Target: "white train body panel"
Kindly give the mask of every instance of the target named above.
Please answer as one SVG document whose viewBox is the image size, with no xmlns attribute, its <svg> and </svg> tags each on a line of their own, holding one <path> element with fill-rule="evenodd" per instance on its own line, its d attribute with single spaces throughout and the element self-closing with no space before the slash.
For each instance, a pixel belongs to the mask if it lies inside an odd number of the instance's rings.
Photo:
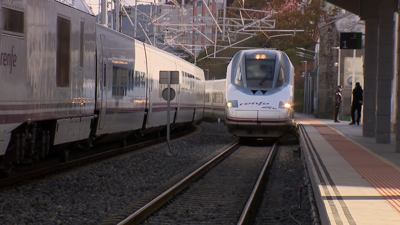
<svg viewBox="0 0 400 225">
<path fill-rule="evenodd" d="M 239 51 L 228 65 L 225 89 L 224 110 L 225 123 L 229 132 L 239 137 L 263 137 L 276 138 L 281 136 L 293 127 L 293 119 L 294 113 L 292 108 L 294 93 L 294 69 L 287 55 L 281 51 L 261 49 L 249 50 Z M 214 117 L 215 111 L 212 106 L 212 114 L 207 110 L 205 115 Z M 212 89 L 208 85 L 206 91 Z M 216 94 L 214 87 L 212 95 Z M 214 104 L 214 98 L 211 103 Z"/>
<path fill-rule="evenodd" d="M 97 101 L 96 108 L 99 112 L 99 117 L 96 135 L 115 133 L 136 130 L 142 128 L 143 120 L 145 114 L 146 100 L 146 77 L 147 71 L 145 53 L 143 43 L 137 41 L 127 36 L 104 27 L 97 24 L 97 44 L 98 48 L 97 71 Z"/>
<path fill-rule="evenodd" d="M 199 121 L 203 118 L 204 98 L 204 74 L 201 69 L 182 59 L 176 57 L 166 52 L 152 46 L 146 44 L 146 51 L 149 73 L 149 77 L 150 81 L 148 94 L 149 98 L 148 118 L 147 119 L 146 128 L 150 128 L 162 126 L 166 124 L 167 112 L 167 103 L 162 96 L 162 91 L 167 88 L 167 84 L 159 84 L 159 71 L 179 71 L 179 84 L 172 84 L 171 88 L 175 90 L 176 96 L 171 102 L 170 105 L 171 109 L 170 118 L 171 123 L 182 123 Z"/>
<path fill-rule="evenodd" d="M 83 118 L 92 117 L 95 105 L 95 18 L 87 8 L 85 3 L 80 0 L 75 1 L 80 6 L 76 8 L 51 0 L 23 0 L 15 1 L 8 0 L 0 2 L 0 51 L 1 55 L 0 66 L 0 155 L 4 154 L 11 136 L 10 132 L 27 121 L 60 120 L 71 118 Z M 70 45 L 61 45 L 64 49 L 69 47 L 67 54 L 60 58 L 58 46 L 66 40 Z M 90 129 L 90 123 L 84 122 L 83 129 Z M 69 140 L 77 141 L 83 137 L 79 135 Z M 59 25 L 63 25 L 64 32 L 60 32 Z M 57 129 L 50 131 L 57 133 Z M 66 29 L 65 25 L 70 28 Z"/>
</svg>

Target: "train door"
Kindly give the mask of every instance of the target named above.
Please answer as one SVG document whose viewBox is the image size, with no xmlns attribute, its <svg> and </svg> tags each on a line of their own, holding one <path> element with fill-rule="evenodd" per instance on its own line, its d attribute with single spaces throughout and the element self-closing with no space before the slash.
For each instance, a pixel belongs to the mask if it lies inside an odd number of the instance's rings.
<svg viewBox="0 0 400 225">
<path fill-rule="evenodd" d="M 179 68 L 176 61 L 175 63 L 175 70 L 178 71 L 179 71 L 179 84 L 176 85 L 176 91 L 175 89 L 176 96 L 174 100 L 172 101 L 176 101 L 177 105 L 177 112 L 180 112 L 181 102 L 181 86 L 180 84 L 183 80 L 183 75 L 179 70 Z M 177 114 L 176 117 L 178 117 Z M 185 100 L 187 99 L 182 99 Z M 174 106 L 173 108 L 175 108 Z M 172 112 L 171 113 L 172 115 Z"/>
<path fill-rule="evenodd" d="M 101 61 L 100 59 L 101 65 L 101 80 L 100 84 L 101 96 L 100 95 L 101 101 L 101 106 L 100 117 L 99 130 L 103 129 L 106 120 L 105 115 L 106 117 L 107 101 L 107 73 L 107 42 L 106 38 L 104 34 L 100 34 L 101 50 Z"/>
<path fill-rule="evenodd" d="M 213 81 L 211 86 L 210 99 L 211 103 L 210 106 L 211 114 L 211 118 L 212 118 L 216 117 L 214 112 L 214 108 L 215 100 L 214 96 L 216 96 L 215 89 L 215 81 Z"/>
<path fill-rule="evenodd" d="M 153 91 L 155 79 L 158 74 L 155 74 L 155 72 L 154 67 L 150 67 L 149 58 L 150 60 L 151 51 L 148 51 L 146 48 L 145 44 L 143 44 L 144 46 L 144 51 L 146 56 L 145 58 L 146 68 L 147 82 L 146 99 L 147 119 L 146 124 L 149 124 L 151 120 L 152 108 Z"/>
</svg>

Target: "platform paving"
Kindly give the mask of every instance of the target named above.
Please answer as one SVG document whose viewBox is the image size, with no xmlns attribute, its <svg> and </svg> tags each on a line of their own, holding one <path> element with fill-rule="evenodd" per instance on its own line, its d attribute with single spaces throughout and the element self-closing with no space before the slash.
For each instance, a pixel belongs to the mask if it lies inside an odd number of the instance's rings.
<svg viewBox="0 0 400 225">
<path fill-rule="evenodd" d="M 374 138 L 362 137 L 362 126 L 350 125 L 345 121 L 338 124 L 330 120 L 318 119 L 308 115 L 296 114 L 296 119 L 301 125 L 301 142 L 304 155 L 306 159 L 322 224 L 400 224 L 400 153 L 394 153 L 394 139 L 391 144 L 376 144 Z"/>
</svg>

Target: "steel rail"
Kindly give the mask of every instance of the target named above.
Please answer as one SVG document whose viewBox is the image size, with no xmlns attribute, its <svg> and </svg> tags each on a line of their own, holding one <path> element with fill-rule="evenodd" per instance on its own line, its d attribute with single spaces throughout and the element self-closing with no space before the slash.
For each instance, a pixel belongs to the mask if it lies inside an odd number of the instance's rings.
<svg viewBox="0 0 400 225">
<path fill-rule="evenodd" d="M 158 209 L 163 206 L 166 202 L 172 198 L 194 181 L 195 179 L 205 171 L 213 166 L 217 163 L 224 157 L 226 156 L 239 146 L 238 141 L 232 145 L 222 152 L 193 172 L 176 184 L 163 193 L 141 208 L 117 224 L 121 225 L 130 224 L 137 224 L 141 222 Z"/>
<path fill-rule="evenodd" d="M 239 219 L 237 223 L 239 225 L 247 224 L 251 224 L 251 220 L 253 220 L 256 210 L 258 204 L 261 199 L 260 194 L 262 194 L 263 188 L 266 182 L 266 175 L 279 147 L 275 142 L 266 160 L 252 191 Z"/>
<path fill-rule="evenodd" d="M 0 188 L 9 186 L 31 179 L 35 178 L 55 172 L 66 169 L 81 165 L 89 162 L 107 158 L 125 153 L 136 150 L 139 148 L 143 148 L 164 142 L 166 137 L 163 137 L 156 139 L 139 143 L 116 149 L 110 150 L 100 153 L 84 157 L 64 163 L 59 164 L 50 166 L 25 173 L 12 177 L 0 179 Z M 171 135 L 171 139 L 175 139 L 186 135 L 191 133 L 195 130 L 195 126 L 188 131 L 187 130 Z"/>
</svg>

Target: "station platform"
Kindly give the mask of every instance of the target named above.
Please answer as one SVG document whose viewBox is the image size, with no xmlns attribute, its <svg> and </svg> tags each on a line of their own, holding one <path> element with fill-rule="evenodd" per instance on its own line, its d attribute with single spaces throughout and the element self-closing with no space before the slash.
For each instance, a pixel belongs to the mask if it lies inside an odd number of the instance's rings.
<svg viewBox="0 0 400 225">
<path fill-rule="evenodd" d="M 362 125 L 349 125 L 349 121 L 342 121 L 334 124 L 333 120 L 317 119 L 312 115 L 296 114 L 295 118 L 300 126 L 302 152 L 306 160 L 311 182 L 313 186 L 314 196 L 317 203 L 321 224 L 385 224 L 400 224 L 400 153 L 395 153 L 395 142 L 393 133 L 391 144 L 381 144 L 375 143 L 375 138 L 362 137 Z"/>
</svg>

